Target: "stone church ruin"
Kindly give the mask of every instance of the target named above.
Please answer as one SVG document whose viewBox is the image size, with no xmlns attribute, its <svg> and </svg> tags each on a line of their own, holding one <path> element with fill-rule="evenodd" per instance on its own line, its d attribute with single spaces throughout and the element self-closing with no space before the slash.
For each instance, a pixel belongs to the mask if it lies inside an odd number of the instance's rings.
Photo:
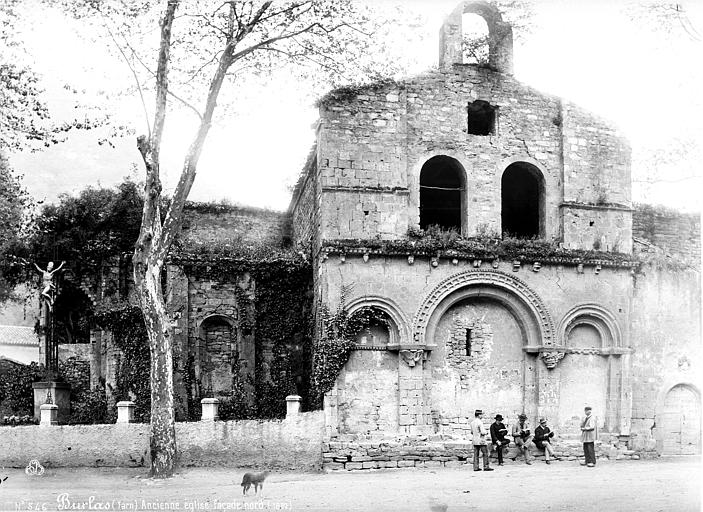
<svg viewBox="0 0 703 512">
<path fill-rule="evenodd" d="M 598 456 L 631 457 L 701 453 L 701 407 L 700 245 L 699 220 L 632 204 L 630 147 L 613 126 L 563 99 L 541 93 L 513 78 L 513 31 L 494 6 L 483 2 L 463 2 L 446 18 L 439 35 L 439 69 L 403 80 L 333 90 L 320 100 L 315 142 L 285 213 L 212 205 L 190 205 L 178 251 L 173 253 L 163 278 L 174 329 L 175 383 L 179 419 L 190 417 L 202 398 L 219 397 L 261 410 L 266 396 L 303 395 L 303 408 L 324 407 L 323 463 L 331 469 L 448 465 L 469 458 L 469 424 L 477 408 L 489 419 L 500 412 L 509 425 L 524 411 L 532 425 L 545 416 L 558 433 L 556 452 L 571 456 L 580 451 L 578 422 L 586 404 L 593 407 L 601 432 Z M 322 404 L 312 398 L 312 366 L 321 308 L 350 315 L 373 311 Z M 116 384 L 123 354 L 109 328 L 94 327 L 87 345 L 62 345 L 62 352 L 90 362 L 90 383 Z M 118 261 L 81 286 L 94 305 L 130 301 L 130 266 Z M 467 12 L 481 16 L 488 26 L 488 63 L 464 64 L 462 18 Z M 256 248 L 245 254 L 228 252 L 232 246 L 269 247 L 264 258 Z M 282 281 L 291 283 L 284 303 L 275 302 Z M 281 400 L 266 413 L 274 417 L 286 408 Z"/>
</svg>

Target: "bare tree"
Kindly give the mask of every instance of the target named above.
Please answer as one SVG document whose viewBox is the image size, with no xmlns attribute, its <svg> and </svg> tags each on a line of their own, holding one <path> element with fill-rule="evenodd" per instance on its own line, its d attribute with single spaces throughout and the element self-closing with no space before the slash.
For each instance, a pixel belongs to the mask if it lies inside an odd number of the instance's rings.
<svg viewBox="0 0 703 512">
<path fill-rule="evenodd" d="M 171 321 L 166 312 L 160 276 L 170 249 L 181 228 L 184 206 L 196 176 L 199 160 L 216 112 L 223 87 L 231 82 L 258 80 L 266 73 L 285 65 L 308 78 L 321 73 L 334 83 L 354 75 L 358 79 L 379 77 L 373 73 L 374 63 L 369 60 L 373 22 L 359 7 L 348 0 L 299 0 L 277 1 L 243 0 L 219 2 L 166 0 L 161 7 L 156 67 L 152 70 L 142 44 L 149 36 L 148 30 L 141 31 L 142 43 L 134 43 L 136 21 L 148 21 L 151 7 L 148 3 L 124 0 L 112 3 L 87 1 L 86 5 L 103 25 L 133 74 L 148 122 L 148 133 L 138 137 L 138 148 L 142 156 L 146 172 L 144 206 L 140 231 L 133 257 L 134 279 L 148 334 L 151 357 L 151 417 L 150 448 L 152 477 L 170 476 L 177 462 L 175 430 Z M 160 177 L 162 140 L 170 106 L 191 111 L 197 119 L 197 126 L 182 163 L 180 177 L 164 212 L 162 184 Z M 155 90 L 155 102 L 150 116 L 145 98 L 147 89 Z M 75 13 L 75 6 L 68 2 L 69 9 Z"/>
</svg>

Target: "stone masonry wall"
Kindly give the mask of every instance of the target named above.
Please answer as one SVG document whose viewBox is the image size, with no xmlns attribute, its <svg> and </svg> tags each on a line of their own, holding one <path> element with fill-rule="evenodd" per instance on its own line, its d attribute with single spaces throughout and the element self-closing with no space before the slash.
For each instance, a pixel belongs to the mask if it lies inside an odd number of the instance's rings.
<svg viewBox="0 0 703 512">
<path fill-rule="evenodd" d="M 701 391 L 699 387 L 703 376 L 703 350 L 701 344 L 701 303 L 700 274 L 694 271 L 680 272 L 659 271 L 651 267 L 645 267 L 635 282 L 633 304 L 632 337 L 637 349 L 632 355 L 632 418 L 633 446 L 638 449 L 661 450 L 665 433 L 661 421 L 667 392 L 677 384 L 684 384 L 697 393 L 699 402 Z"/>
<path fill-rule="evenodd" d="M 599 228 L 609 240 L 622 239 L 621 247 L 626 249 L 630 234 L 627 216 L 604 206 L 615 203 L 629 207 L 630 193 L 629 148 L 612 128 L 553 97 L 547 96 L 521 84 L 510 77 L 472 66 L 455 66 L 450 70 L 429 73 L 400 84 L 372 86 L 350 94 L 333 92 L 321 102 L 317 152 L 320 177 L 321 235 L 322 239 L 379 237 L 389 239 L 403 237 L 409 227 L 419 227 L 419 179 L 422 166 L 432 156 L 445 155 L 457 160 L 466 172 L 463 232 L 471 236 L 480 231 L 501 231 L 501 181 L 503 170 L 513 162 L 525 162 L 539 168 L 544 178 L 544 229 L 546 238 L 562 239 L 565 229 L 559 206 L 565 201 L 600 208 Z M 484 136 L 467 134 L 467 105 L 478 98 L 497 108 L 496 133 Z M 565 192 L 567 166 L 570 193 Z M 583 249 L 592 249 L 592 241 L 585 241 Z M 623 219 L 609 220 L 613 216 Z"/>
<path fill-rule="evenodd" d="M 295 418 L 283 420 L 258 420 L 215 422 L 176 422 L 176 434 L 181 465 L 256 468 L 294 470 L 312 470 L 320 468 L 324 418 L 322 412 L 302 413 Z M 127 467 L 148 465 L 149 424 L 112 424 L 45 427 L 38 426 L 0 427 L 0 466 L 25 468 L 31 459 L 36 459 L 46 467 L 108 466 Z"/>
<path fill-rule="evenodd" d="M 256 242 L 278 246 L 282 244 L 288 231 L 288 217 L 286 213 L 256 208 L 196 203 L 189 203 L 186 208 L 182 237 L 200 242 L 215 242 L 227 239 L 238 239 L 246 243 Z"/>
<path fill-rule="evenodd" d="M 294 190 L 288 214 L 291 219 L 291 236 L 294 243 L 303 247 L 312 249 L 318 231 L 318 211 L 319 205 L 316 193 L 318 176 L 317 171 L 316 151 L 309 159 Z"/>
<path fill-rule="evenodd" d="M 697 264 L 701 261 L 701 233 L 700 214 L 686 214 L 647 205 L 638 205 L 633 212 L 633 237 L 644 239 L 670 253 Z"/>
<path fill-rule="evenodd" d="M 421 467 L 435 468 L 444 467 L 454 467 L 464 464 L 471 464 L 473 460 L 473 449 L 469 434 L 468 439 L 460 440 L 446 438 L 442 435 L 390 437 L 370 439 L 357 436 L 336 436 L 323 443 L 323 468 L 328 471 L 343 470 L 347 471 L 392 468 Z M 648 458 L 656 457 L 656 453 L 637 453 L 626 446 L 615 436 L 604 435 L 596 443 L 596 457 L 616 460 Z M 569 460 L 583 459 L 583 446 L 579 439 L 561 439 L 557 436 L 553 441 L 556 456 Z M 524 464 L 522 456 L 514 463 L 510 459 L 519 455 L 513 442 L 503 456 L 506 464 Z M 545 454 L 532 443 L 528 443 L 530 451 L 535 458 L 542 459 Z M 496 457 L 495 452 L 491 452 L 491 458 Z M 487 421 L 486 428 L 490 428 Z"/>
</svg>

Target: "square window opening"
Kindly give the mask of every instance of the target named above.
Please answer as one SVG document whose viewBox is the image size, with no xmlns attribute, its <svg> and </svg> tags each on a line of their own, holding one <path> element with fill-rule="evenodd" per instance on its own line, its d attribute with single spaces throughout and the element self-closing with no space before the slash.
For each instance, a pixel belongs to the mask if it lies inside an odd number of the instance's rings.
<svg viewBox="0 0 703 512">
<path fill-rule="evenodd" d="M 477 100 L 468 104 L 467 111 L 468 114 L 467 129 L 468 134 L 484 136 L 495 134 L 497 111 L 497 107 L 491 105 L 487 102 L 482 100 Z"/>
</svg>

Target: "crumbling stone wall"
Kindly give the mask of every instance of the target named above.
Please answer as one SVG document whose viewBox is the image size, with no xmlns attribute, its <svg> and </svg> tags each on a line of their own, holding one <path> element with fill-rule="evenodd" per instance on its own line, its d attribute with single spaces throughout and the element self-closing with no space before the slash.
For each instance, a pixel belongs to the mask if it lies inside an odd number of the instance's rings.
<svg viewBox="0 0 703 512">
<path fill-rule="evenodd" d="M 295 187 L 288 212 L 291 222 L 291 236 L 294 243 L 312 251 L 317 252 L 319 204 L 317 196 L 316 185 L 318 181 L 316 155 L 316 149 L 314 148 Z"/>
<path fill-rule="evenodd" d="M 647 205 L 637 205 L 633 213 L 633 236 L 647 241 L 673 255 L 678 256 L 697 265 L 700 263 L 701 251 L 700 236 L 701 232 L 700 215 L 696 214 L 685 214 L 664 208 Z"/>
<path fill-rule="evenodd" d="M 185 217 L 181 237 L 199 242 L 217 242 L 229 239 L 235 239 L 245 243 L 253 242 L 279 246 L 283 243 L 288 234 L 288 217 L 286 213 L 258 208 L 200 203 L 189 203 L 185 210 Z"/>
</svg>

